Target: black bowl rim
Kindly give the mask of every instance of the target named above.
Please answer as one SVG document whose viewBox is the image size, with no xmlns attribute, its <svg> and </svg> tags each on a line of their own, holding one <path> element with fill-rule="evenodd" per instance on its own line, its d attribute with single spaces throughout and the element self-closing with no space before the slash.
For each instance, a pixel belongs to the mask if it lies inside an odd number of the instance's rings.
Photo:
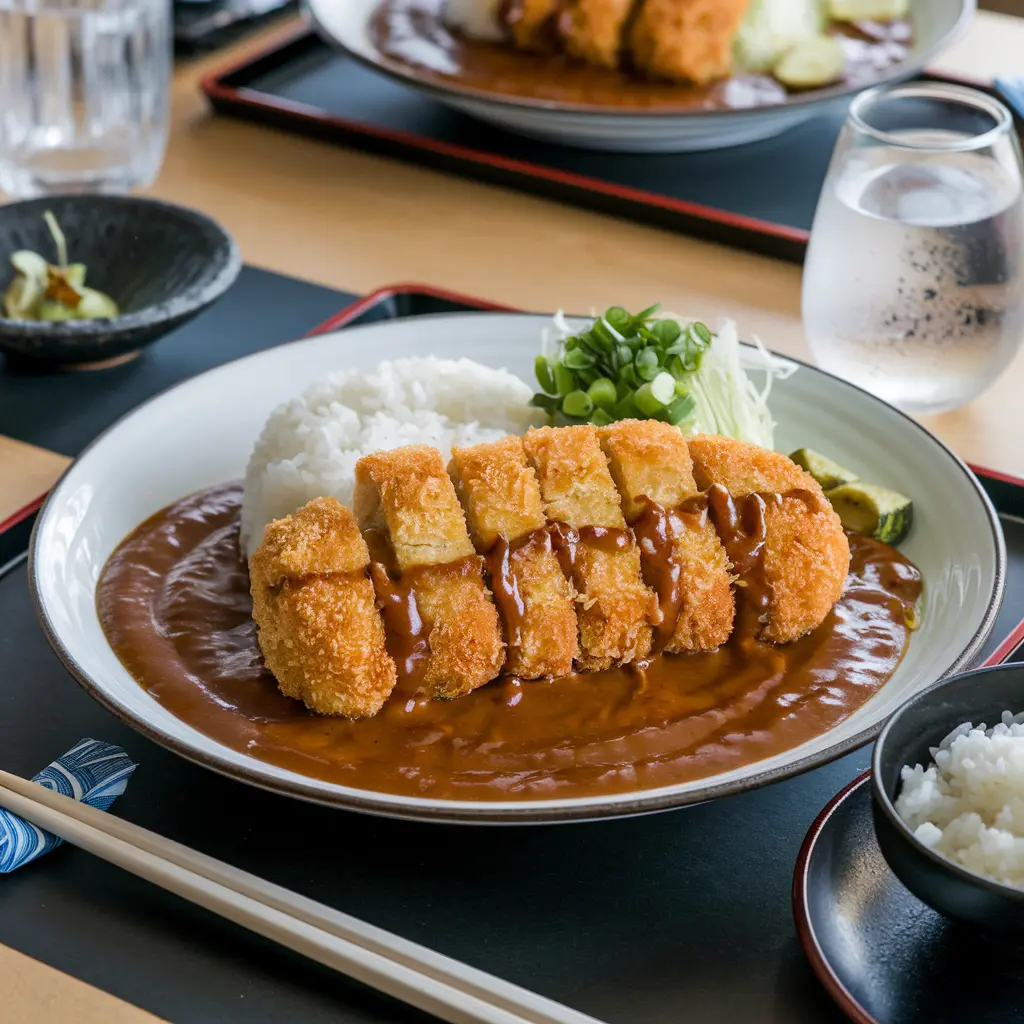
<svg viewBox="0 0 1024 1024">
<path fill-rule="evenodd" d="M 905 839 L 915 850 L 939 869 L 963 882 L 996 895 L 1024 903 L 1024 888 L 1014 887 L 974 873 L 928 847 L 918 839 L 897 812 L 881 781 L 881 761 L 889 735 L 902 716 L 915 705 L 926 702 L 937 691 L 966 679 L 1017 672 L 1024 676 L 1024 663 L 1006 662 L 956 674 L 941 679 L 908 699 L 886 721 L 876 740 L 872 755 L 870 778 L 871 791 L 876 804 L 901 837 Z"/>
<path fill-rule="evenodd" d="M 218 221 L 201 211 L 164 200 L 139 196 L 90 194 L 86 195 L 61 195 L 23 200 L 0 206 L 0 219 L 5 211 L 32 205 L 44 208 L 55 203 L 78 201 L 100 204 L 131 205 L 157 210 L 185 221 L 223 239 L 227 244 L 226 252 L 214 275 L 200 286 L 192 286 L 184 291 L 129 313 L 110 318 L 48 322 L 21 320 L 0 316 L 0 335 L 29 337 L 50 337 L 63 335 L 69 340 L 88 340 L 91 335 L 98 334 L 108 337 L 189 317 L 209 305 L 223 294 L 239 275 L 242 263 L 240 250 L 234 238 Z M 161 311 L 158 316 L 153 313 L 158 307 Z"/>
</svg>

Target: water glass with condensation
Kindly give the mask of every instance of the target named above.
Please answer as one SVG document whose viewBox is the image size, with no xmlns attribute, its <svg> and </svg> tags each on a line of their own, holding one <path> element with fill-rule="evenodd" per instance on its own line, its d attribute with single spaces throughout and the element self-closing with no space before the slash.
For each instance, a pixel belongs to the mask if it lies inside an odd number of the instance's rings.
<svg viewBox="0 0 1024 1024">
<path fill-rule="evenodd" d="M 1010 363 L 1024 335 L 1024 205 L 1020 148 L 1010 112 L 995 99 L 974 90 L 943 84 L 917 83 L 866 92 L 854 101 L 835 149 L 816 212 L 804 268 L 803 317 L 810 347 L 817 364 L 909 412 L 940 412 L 961 406 L 984 391 Z"/>
<path fill-rule="evenodd" d="M 171 0 L 0 0 L 0 190 L 18 198 L 60 193 L 123 192 L 153 183 L 163 160 L 169 128 L 171 53 Z"/>
</svg>

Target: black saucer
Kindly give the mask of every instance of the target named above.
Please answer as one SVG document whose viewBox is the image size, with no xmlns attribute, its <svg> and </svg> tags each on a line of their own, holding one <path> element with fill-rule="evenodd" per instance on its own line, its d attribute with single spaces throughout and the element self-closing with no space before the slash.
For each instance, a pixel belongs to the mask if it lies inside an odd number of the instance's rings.
<svg viewBox="0 0 1024 1024">
<path fill-rule="evenodd" d="M 797 860 L 793 889 L 794 914 L 801 943 L 819 979 L 851 1020 L 864 1024 L 1024 1024 L 1024 947 L 995 943 L 980 934 L 944 918 L 911 895 L 889 869 L 875 838 L 868 773 L 848 785 L 823 809 L 806 836 Z"/>
</svg>

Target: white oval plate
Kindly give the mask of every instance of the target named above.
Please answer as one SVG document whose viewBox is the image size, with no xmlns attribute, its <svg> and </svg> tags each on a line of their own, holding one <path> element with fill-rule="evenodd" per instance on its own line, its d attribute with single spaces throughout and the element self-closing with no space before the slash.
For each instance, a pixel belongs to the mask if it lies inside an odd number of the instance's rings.
<svg viewBox="0 0 1024 1024">
<path fill-rule="evenodd" d="M 305 0 L 305 8 L 322 38 L 363 63 L 462 112 L 515 133 L 565 145 L 619 152 L 666 152 L 699 151 L 728 147 L 772 137 L 837 105 L 847 104 L 863 86 L 838 85 L 792 96 L 782 105 L 722 111 L 691 110 L 644 112 L 497 95 L 417 74 L 416 69 L 382 57 L 370 38 L 369 23 L 380 0 Z M 915 28 L 915 42 L 906 59 L 883 73 L 869 84 L 884 84 L 905 79 L 925 69 L 966 30 L 975 11 L 976 0 L 911 0 L 911 15 Z"/>
<path fill-rule="evenodd" d="M 517 314 L 460 314 L 429 316 L 365 326 L 272 348 L 201 374 L 148 401 L 115 424 L 80 455 L 49 496 L 36 525 L 31 546 L 30 580 L 37 608 L 49 640 L 70 671 L 94 697 L 141 732 L 183 756 L 243 781 L 321 803 L 394 816 L 434 820 L 489 822 L 555 821 L 625 815 L 695 803 L 761 785 L 824 763 L 867 741 L 907 696 L 968 664 L 991 630 L 1003 594 L 1005 551 L 999 520 L 974 475 L 945 446 L 907 416 L 853 386 L 807 366 L 774 387 L 770 404 L 778 424 L 776 444 L 783 452 L 804 445 L 815 446 L 866 478 L 897 487 L 915 500 L 915 525 L 902 549 L 922 570 L 926 586 L 923 624 L 896 673 L 862 708 L 826 734 L 771 758 L 709 778 L 654 790 L 572 799 L 494 802 L 450 801 L 376 793 L 324 782 L 268 764 L 225 747 L 175 717 L 133 680 L 109 646 L 96 614 L 95 587 L 105 562 L 122 538 L 148 516 L 189 493 L 242 477 L 254 441 L 271 409 L 330 371 L 351 367 L 370 369 L 382 359 L 427 354 L 448 358 L 467 357 L 510 370 L 529 382 L 545 317 Z"/>
</svg>

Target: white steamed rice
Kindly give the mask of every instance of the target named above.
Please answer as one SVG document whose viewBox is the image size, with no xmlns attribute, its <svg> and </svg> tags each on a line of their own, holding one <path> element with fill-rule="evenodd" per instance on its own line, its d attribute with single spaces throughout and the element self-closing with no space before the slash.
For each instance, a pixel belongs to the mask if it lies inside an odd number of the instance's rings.
<svg viewBox="0 0 1024 1024">
<path fill-rule="evenodd" d="M 430 357 L 382 362 L 373 372 L 346 371 L 332 375 L 273 411 L 256 443 L 246 471 L 241 523 L 241 544 L 248 557 L 256 549 L 268 522 L 292 513 L 314 497 L 333 496 L 346 505 L 352 504 L 355 463 L 366 453 L 413 444 L 428 444 L 439 448 L 447 461 L 452 445 L 467 446 L 525 432 L 530 425 L 544 421 L 538 410 L 528 405 L 533 391 L 509 371 L 492 369 L 466 359 L 454 361 Z"/>
<path fill-rule="evenodd" d="M 895 808 L 921 842 L 973 873 L 1024 889 L 1024 713 L 1015 715 L 1005 711 L 1001 723 L 990 729 L 965 723 L 948 735 L 932 753 L 934 762 L 924 769 L 921 765 L 902 767 L 902 785 Z"/>
</svg>

